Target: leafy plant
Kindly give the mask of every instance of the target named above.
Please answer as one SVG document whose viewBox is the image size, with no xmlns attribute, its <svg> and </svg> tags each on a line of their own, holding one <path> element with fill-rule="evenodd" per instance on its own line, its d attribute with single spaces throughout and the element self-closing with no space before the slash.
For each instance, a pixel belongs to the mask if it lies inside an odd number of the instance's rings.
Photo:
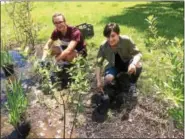
<svg viewBox="0 0 185 139">
<path fill-rule="evenodd" d="M 178 127 L 183 127 L 183 114 L 182 116 L 183 110 L 184 97 L 183 93 L 184 89 L 184 85 L 183 81 L 184 81 L 183 60 L 183 39 L 180 39 L 176 37 L 174 39 L 170 40 L 160 36 L 158 36 L 157 32 L 158 32 L 156 27 L 157 23 L 157 18 L 153 16 L 149 16 L 146 20 L 149 24 L 149 27 L 147 31 L 145 43 L 148 47 L 150 52 L 152 52 L 153 56 L 155 56 L 155 61 L 151 59 L 149 60 L 154 61 L 147 64 L 150 68 L 149 67 L 147 73 L 150 78 L 154 84 L 157 94 L 158 97 L 168 102 L 169 106 L 168 107 L 168 111 L 170 115 L 174 118 Z"/>
<path fill-rule="evenodd" d="M 87 94 L 87 92 L 90 88 L 90 83 L 88 77 L 90 70 L 90 65 L 88 63 L 87 59 L 81 56 L 78 56 L 78 57 L 74 59 L 72 63 L 74 64 L 68 71 L 68 72 L 71 76 L 72 81 L 69 88 L 71 92 L 70 95 L 69 103 L 75 104 L 76 106 L 75 115 L 72 128 L 71 130 L 70 137 L 70 139 L 73 132 L 73 129 L 76 123 L 77 117 L 78 112 L 83 111 L 83 106 L 82 99 L 83 95 Z"/>
<path fill-rule="evenodd" d="M 39 81 L 40 79 L 40 86 L 44 93 L 49 94 L 53 93 L 55 88 L 59 83 L 60 82 L 55 82 L 53 85 L 50 78 L 51 76 L 51 72 L 56 72 L 61 70 L 58 66 L 51 63 L 52 62 L 47 62 L 47 65 L 44 65 L 42 66 L 40 61 L 38 60 L 37 59 L 34 63 L 34 70 L 38 73 L 36 74 L 40 77 Z M 44 62 L 43 64 L 45 64 Z"/>
<path fill-rule="evenodd" d="M 148 27 L 146 35 L 147 39 L 145 39 L 145 43 L 148 48 L 149 51 L 152 52 L 152 50 L 163 48 L 164 46 L 168 44 L 168 40 L 166 38 L 159 36 L 158 35 L 157 22 L 158 24 L 157 19 L 158 18 L 153 15 L 149 15 L 145 20 L 147 21 L 148 25 Z"/>
<path fill-rule="evenodd" d="M 2 23 L 1 26 L 1 40 L 0 38 L 1 42 L 1 51 L 7 51 L 9 49 L 11 48 L 9 47 L 13 46 L 11 45 L 15 43 L 15 40 L 13 36 L 12 35 L 11 31 L 7 29 L 7 25 L 6 27 L 7 23 Z"/>
<path fill-rule="evenodd" d="M 29 0 L 23 0 L 25 1 L 18 2 L 15 0 L 12 1 L 12 2 L 7 5 L 5 3 L 5 8 L 8 15 L 12 21 L 13 25 L 14 34 L 16 41 L 16 43 L 20 44 L 23 50 L 24 50 L 25 46 L 32 44 L 31 45 L 33 49 L 36 42 L 37 37 L 37 33 L 40 29 L 40 25 L 34 22 L 31 15 L 31 11 L 33 10 L 33 2 L 27 1 Z"/>
<path fill-rule="evenodd" d="M 157 25 L 157 17 L 154 16 L 154 15 L 150 15 L 144 20 L 146 20 L 148 24 L 149 24 L 148 29 L 147 35 L 152 38 L 155 39 L 157 38 L 157 33 L 158 33 L 156 25 Z"/>
<path fill-rule="evenodd" d="M 168 111 L 169 113 L 173 118 L 176 122 L 176 124 L 174 124 L 178 127 L 176 128 L 180 128 L 183 129 L 184 117 L 183 107 L 179 107 L 181 108 L 173 108 Z"/>
<path fill-rule="evenodd" d="M 10 81 L 10 84 L 7 85 L 7 94 L 6 92 L 7 98 L 7 105 L 6 105 L 9 112 L 9 118 L 10 124 L 12 124 L 17 131 L 18 129 L 18 127 L 21 122 L 21 120 L 22 116 L 25 111 L 27 107 L 28 102 L 26 97 L 25 94 L 25 93 L 21 85 L 21 84 L 20 80 L 13 80 L 15 81 Z"/>
<path fill-rule="evenodd" d="M 71 67 L 68 71 L 68 73 L 69 73 L 71 77 L 70 77 L 72 80 L 71 85 L 70 83 L 69 88 L 71 92 L 71 102 L 76 103 L 76 104 L 79 103 L 77 99 L 79 94 L 83 95 L 87 93 L 87 92 L 90 88 L 88 77 L 89 71 L 90 71 L 88 62 L 86 61 L 88 60 L 83 57 L 79 56 L 77 58 L 76 57 L 72 63 L 73 64 L 75 65 Z"/>
<path fill-rule="evenodd" d="M 6 67 L 4 66 L 9 65 L 13 64 L 13 63 L 11 55 L 7 52 L 9 51 L 2 51 L 0 52 L 1 56 L 1 67 Z"/>
</svg>

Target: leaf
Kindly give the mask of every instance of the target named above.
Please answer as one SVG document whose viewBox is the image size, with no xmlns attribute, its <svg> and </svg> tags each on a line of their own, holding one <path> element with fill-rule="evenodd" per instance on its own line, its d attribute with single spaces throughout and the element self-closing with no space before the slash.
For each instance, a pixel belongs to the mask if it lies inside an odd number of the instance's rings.
<svg viewBox="0 0 185 139">
<path fill-rule="evenodd" d="M 80 94 L 87 94 L 87 92 L 85 92 L 81 91 Z"/>
</svg>

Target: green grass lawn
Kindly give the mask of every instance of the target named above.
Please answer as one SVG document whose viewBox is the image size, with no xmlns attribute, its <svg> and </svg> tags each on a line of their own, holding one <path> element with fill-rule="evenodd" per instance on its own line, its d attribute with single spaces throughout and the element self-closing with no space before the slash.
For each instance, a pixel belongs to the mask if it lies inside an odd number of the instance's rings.
<svg viewBox="0 0 185 139">
<path fill-rule="evenodd" d="M 170 39 L 177 37 L 181 39 L 184 38 L 184 2 L 33 2 L 34 8 L 32 12 L 32 18 L 36 23 L 40 23 L 42 27 L 38 34 L 39 43 L 45 43 L 49 38 L 54 27 L 51 20 L 52 15 L 56 12 L 60 12 L 64 14 L 69 25 L 77 25 L 85 22 L 93 25 L 94 27 L 95 36 L 91 39 L 87 39 L 88 44 L 92 43 L 95 45 L 88 45 L 88 49 L 93 46 L 93 51 L 89 51 L 89 54 L 94 58 L 96 54 L 101 42 L 105 39 L 103 36 L 103 29 L 106 23 L 115 22 L 119 24 L 121 29 L 121 34 L 123 34 L 131 36 L 143 54 L 143 72 L 141 78 L 142 82 L 139 84 L 142 93 L 150 93 L 149 77 L 145 76 L 148 71 L 156 73 L 158 69 L 155 69 L 155 63 L 158 59 L 162 53 L 160 49 L 152 54 L 147 51 L 144 41 L 146 39 L 146 32 L 148 25 L 145 19 L 147 16 L 152 15 L 156 16 L 158 24 L 157 23 L 158 34 L 163 37 Z M 6 37 L 7 39 L 11 38 L 13 30 L 11 21 L 8 17 L 6 13 L 3 5 L 1 5 L 1 38 Z M 151 67 L 152 63 L 154 67 Z"/>
<path fill-rule="evenodd" d="M 183 38 L 184 23 L 183 18 L 183 2 L 34 2 L 33 5 L 32 18 L 36 23 L 40 23 L 42 27 L 38 34 L 38 38 L 40 42 L 45 43 L 49 38 L 54 27 L 51 21 L 52 15 L 56 12 L 60 12 L 64 14 L 69 25 L 77 25 L 85 22 L 93 25 L 94 27 L 95 36 L 93 38 L 85 40 L 89 43 L 93 43 L 95 45 L 89 45 L 94 48 L 94 51 L 89 51 L 89 53 L 95 56 L 97 52 L 99 46 L 101 42 L 105 39 L 103 36 L 103 29 L 106 23 L 111 22 L 115 22 L 119 24 L 121 29 L 121 34 L 126 34 L 132 37 L 136 44 L 143 54 L 144 67 L 149 68 L 147 62 L 155 61 L 158 55 L 152 55 L 147 52 L 144 42 L 145 39 L 147 39 L 145 34 L 148 27 L 147 23 L 145 20 L 146 16 L 153 14 L 158 18 L 158 23 L 157 27 L 160 35 L 165 37 L 169 39 L 176 37 Z M 8 40 L 11 37 L 13 31 L 11 21 L 8 17 L 5 11 L 4 5 L 1 5 L 2 10 L 1 15 L 1 27 L 2 29 L 1 34 L 2 38 L 6 36 Z M 160 56 L 160 49 L 158 53 Z M 6 35 L 8 32 L 10 35 Z"/>
<path fill-rule="evenodd" d="M 48 38 L 49 38 L 54 27 L 51 21 L 51 16 L 56 12 L 62 12 L 66 17 L 68 24 L 73 25 L 77 25 L 86 22 L 94 25 L 95 36 L 87 41 L 95 43 L 95 46 L 98 47 L 101 42 L 104 38 L 102 32 L 104 27 L 106 23 L 111 22 L 116 22 L 120 25 L 121 29 L 121 34 L 126 34 L 131 36 L 141 50 L 141 51 L 145 51 L 145 47 L 143 41 L 145 37 L 144 36 L 147 26 L 145 19 L 148 15 L 153 14 L 158 17 L 158 24 L 159 34 L 168 38 L 172 38 L 176 36 L 183 38 L 183 3 L 173 2 L 112 2 L 34 2 L 33 6 L 34 8 L 32 12 L 32 17 L 35 22 L 40 23 L 42 27 L 39 33 L 38 39 L 43 42 L 46 42 Z M 8 17 L 4 9 L 4 5 L 1 5 L 2 9 L 1 16 L 1 28 L 6 29 L 6 32 L 12 32 L 12 28 L 11 21 Z M 2 37 L 4 36 L 2 33 Z"/>
</svg>

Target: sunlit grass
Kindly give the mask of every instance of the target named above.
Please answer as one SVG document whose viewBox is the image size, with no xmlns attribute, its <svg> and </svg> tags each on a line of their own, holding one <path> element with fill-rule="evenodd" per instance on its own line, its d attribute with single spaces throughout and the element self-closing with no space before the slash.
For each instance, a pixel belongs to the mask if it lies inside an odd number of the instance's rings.
<svg viewBox="0 0 185 139">
<path fill-rule="evenodd" d="M 151 68 L 153 67 L 148 67 L 147 63 L 155 63 L 156 59 L 161 55 L 161 51 L 159 49 L 157 53 L 153 54 L 148 53 L 145 46 L 144 41 L 146 39 L 145 32 L 147 31 L 142 29 L 145 28 L 146 24 L 145 20 L 142 18 L 145 18 L 145 15 L 154 13 L 160 16 L 170 11 L 170 16 L 178 17 L 183 18 L 183 14 L 181 13 L 183 10 L 182 8 L 174 9 L 169 6 L 165 6 L 166 3 L 159 2 L 154 4 L 154 6 L 152 2 L 33 2 L 33 6 L 32 17 L 35 22 L 40 23 L 42 27 L 38 34 L 39 43 L 45 43 L 50 36 L 52 31 L 54 27 L 51 20 L 52 15 L 56 12 L 60 12 L 64 14 L 69 25 L 77 25 L 86 22 L 92 24 L 94 27 L 95 37 L 86 40 L 88 44 L 93 43 L 93 47 L 95 47 L 94 51 L 89 52 L 91 55 L 96 56 L 98 48 L 103 40 L 105 39 L 103 36 L 103 29 L 106 23 L 110 21 L 115 22 L 119 22 L 121 30 L 121 34 L 126 34 L 130 36 L 135 42 L 137 46 L 141 51 L 143 55 L 143 71 L 147 73 L 147 69 L 151 69 L 155 72 L 156 69 Z M 158 30 L 170 37 L 173 33 L 174 38 L 176 35 L 181 37 L 184 35 L 179 31 L 183 26 L 183 20 L 174 20 L 174 18 L 170 18 L 167 16 L 163 16 L 164 23 L 159 24 Z M 1 15 L 1 29 L 2 27 L 1 35 L 3 38 L 6 34 L 10 39 L 13 34 L 12 23 L 8 17 L 6 13 L 3 5 L 1 5 L 2 10 Z M 145 12 L 142 10 L 148 6 L 148 7 Z M 161 10 L 168 10 L 165 12 L 161 13 Z M 138 8 L 139 6 L 143 6 L 142 8 Z M 144 82 L 146 83 L 146 88 L 148 82 Z M 161 6 L 160 4 L 165 4 Z M 152 13 L 150 12 L 154 9 Z M 9 34 L 7 35 L 7 31 Z M 160 19 L 157 20 L 160 21 Z"/>
</svg>

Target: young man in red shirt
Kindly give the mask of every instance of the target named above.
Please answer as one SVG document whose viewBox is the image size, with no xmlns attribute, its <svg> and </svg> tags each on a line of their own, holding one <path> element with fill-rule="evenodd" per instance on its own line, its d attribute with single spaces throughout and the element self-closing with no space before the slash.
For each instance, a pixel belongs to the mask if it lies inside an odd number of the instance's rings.
<svg viewBox="0 0 185 139">
<path fill-rule="evenodd" d="M 52 17 L 52 21 L 55 27 L 55 28 L 52 33 L 51 36 L 48 41 L 44 47 L 44 52 L 42 58 L 44 61 L 47 56 L 47 50 L 50 49 L 53 56 L 54 54 L 57 62 L 61 60 L 63 61 L 70 62 L 79 54 L 83 55 L 81 56 L 85 56 L 87 55 L 86 46 L 84 39 L 79 29 L 78 28 L 67 25 L 66 22 L 64 15 L 60 13 L 55 13 Z M 54 42 L 58 40 L 59 40 L 61 45 L 60 46 L 56 46 Z"/>
</svg>

